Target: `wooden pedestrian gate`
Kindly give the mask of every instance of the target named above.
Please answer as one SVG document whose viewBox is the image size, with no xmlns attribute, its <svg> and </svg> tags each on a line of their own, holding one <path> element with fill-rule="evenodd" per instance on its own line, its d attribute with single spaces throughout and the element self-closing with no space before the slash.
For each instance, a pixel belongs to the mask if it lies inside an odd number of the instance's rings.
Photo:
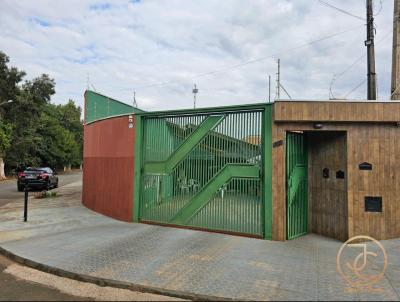
<svg viewBox="0 0 400 302">
<path fill-rule="evenodd" d="M 142 160 L 139 217 L 139 221 L 174 225 L 259 236 L 264 236 L 264 213 L 262 177 L 263 157 L 263 109 L 253 109 L 210 111 L 194 113 L 190 111 L 174 113 L 162 113 L 155 115 L 144 115 L 142 119 Z"/>
<path fill-rule="evenodd" d="M 305 138 L 303 133 L 292 132 L 288 132 L 286 136 L 286 184 L 287 194 L 286 198 L 287 202 L 287 239 L 292 239 L 308 233 L 308 186 L 307 182 L 308 178 L 307 167 L 308 169 L 308 158 Z"/>
</svg>

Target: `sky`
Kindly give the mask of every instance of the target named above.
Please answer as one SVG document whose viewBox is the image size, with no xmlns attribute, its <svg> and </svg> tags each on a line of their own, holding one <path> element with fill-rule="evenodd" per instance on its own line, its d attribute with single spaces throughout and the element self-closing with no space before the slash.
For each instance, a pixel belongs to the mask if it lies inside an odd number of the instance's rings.
<svg viewBox="0 0 400 302">
<path fill-rule="evenodd" d="M 317 0 L 201 0 L 114 0 L 110 1 L 80 0 L 0 0 L 0 49 L 10 57 L 10 64 L 27 72 L 27 80 L 44 73 L 49 74 L 56 81 L 56 92 L 51 101 L 60 104 L 72 99 L 82 107 L 85 88 L 91 89 L 132 105 L 134 90 L 138 107 L 145 110 L 185 109 L 193 107 L 193 84 L 198 86 L 197 107 L 206 107 L 264 102 L 268 101 L 268 75 L 272 77 L 271 98 L 276 98 L 276 86 L 277 58 L 281 59 L 281 83 L 293 99 L 329 99 L 330 86 L 335 98 L 366 99 L 366 41 L 365 12 L 365 0 L 323 0 L 351 14 L 347 14 L 327 6 Z M 378 82 L 378 97 L 383 100 L 389 98 L 390 90 L 393 8 L 393 0 L 375 0 L 374 6 L 376 29 L 376 63 Z M 280 98 L 289 98 L 282 90 Z"/>
</svg>

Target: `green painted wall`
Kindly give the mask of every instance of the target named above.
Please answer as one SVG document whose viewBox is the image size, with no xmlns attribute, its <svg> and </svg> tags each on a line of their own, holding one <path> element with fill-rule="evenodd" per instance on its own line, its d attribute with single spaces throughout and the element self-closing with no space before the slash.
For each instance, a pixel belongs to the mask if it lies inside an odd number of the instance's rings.
<svg viewBox="0 0 400 302">
<path fill-rule="evenodd" d="M 85 123 L 89 123 L 98 120 L 113 116 L 132 113 L 139 113 L 144 111 L 138 109 L 114 99 L 89 90 L 85 91 Z"/>
</svg>

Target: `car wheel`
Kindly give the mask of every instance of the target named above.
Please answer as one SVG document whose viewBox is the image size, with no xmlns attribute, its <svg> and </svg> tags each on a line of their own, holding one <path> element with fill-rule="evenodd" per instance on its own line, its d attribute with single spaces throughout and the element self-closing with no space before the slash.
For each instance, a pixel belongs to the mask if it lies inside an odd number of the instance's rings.
<svg viewBox="0 0 400 302">
<path fill-rule="evenodd" d="M 50 190 L 51 186 L 50 185 L 50 181 L 47 181 L 47 182 L 44 188 L 45 188 L 46 191 Z"/>
<path fill-rule="evenodd" d="M 54 186 L 54 188 L 58 188 L 58 179 Z"/>
<path fill-rule="evenodd" d="M 19 192 L 25 191 L 24 190 L 24 186 L 18 185 L 17 184 L 17 188 Z"/>
</svg>

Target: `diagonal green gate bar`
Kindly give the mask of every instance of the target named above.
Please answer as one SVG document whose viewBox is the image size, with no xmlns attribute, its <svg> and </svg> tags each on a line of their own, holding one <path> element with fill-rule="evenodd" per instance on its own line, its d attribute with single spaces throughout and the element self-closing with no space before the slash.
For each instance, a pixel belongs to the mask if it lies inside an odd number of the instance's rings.
<svg viewBox="0 0 400 302">
<path fill-rule="evenodd" d="M 292 204 L 295 196 L 298 190 L 300 183 L 306 176 L 306 166 L 304 165 L 296 165 L 293 170 L 289 178 L 288 185 L 288 194 L 287 192 L 288 198 L 288 206 L 290 207 Z"/>
<path fill-rule="evenodd" d="M 148 174 L 167 174 L 171 173 L 174 168 L 195 148 L 208 133 L 208 132 L 216 127 L 225 117 L 225 115 L 209 115 L 189 136 L 169 157 L 165 162 L 148 162 L 144 167 L 144 172 Z"/>
<path fill-rule="evenodd" d="M 187 203 L 175 216 L 169 223 L 176 224 L 185 224 L 209 202 L 217 191 L 220 188 L 232 178 L 259 178 L 259 169 L 256 165 L 242 164 L 227 164 Z"/>
</svg>

